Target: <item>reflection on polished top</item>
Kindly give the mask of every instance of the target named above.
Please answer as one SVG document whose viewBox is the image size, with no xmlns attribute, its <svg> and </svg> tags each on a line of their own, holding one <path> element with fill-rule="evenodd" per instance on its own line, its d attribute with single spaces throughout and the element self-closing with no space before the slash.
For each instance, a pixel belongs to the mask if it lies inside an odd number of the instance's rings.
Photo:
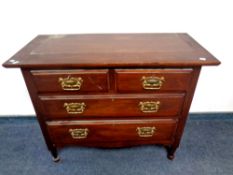
<svg viewBox="0 0 233 175">
<path fill-rule="evenodd" d="M 158 34 L 94 34 L 60 35 L 39 35 L 3 65 L 7 67 L 77 67 L 103 67 L 107 65 L 109 67 L 127 67 L 142 66 L 146 67 L 161 66 L 185 66 L 216 65 L 220 63 L 218 60 L 201 46 L 187 34 L 183 33 L 162 33 Z"/>
</svg>

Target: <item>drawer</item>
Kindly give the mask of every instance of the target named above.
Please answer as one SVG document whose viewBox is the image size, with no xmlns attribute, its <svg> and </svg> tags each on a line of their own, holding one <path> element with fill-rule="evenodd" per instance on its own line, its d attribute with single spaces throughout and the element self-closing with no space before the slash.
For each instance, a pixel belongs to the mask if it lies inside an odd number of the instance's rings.
<svg viewBox="0 0 233 175">
<path fill-rule="evenodd" d="M 152 92 L 152 93 L 156 92 L 165 91 L 183 91 L 188 90 L 191 81 L 193 69 L 117 69 L 116 71 L 115 69 L 116 77 L 116 87 L 118 92 L 144 92 L 148 93 Z"/>
<path fill-rule="evenodd" d="M 176 120 L 170 119 L 154 119 L 152 120 L 102 120 L 80 121 L 59 121 L 47 122 L 48 131 L 51 138 L 55 144 L 76 144 L 92 142 L 93 146 L 99 142 L 112 142 L 123 141 L 127 142 L 132 141 L 144 141 L 157 143 L 163 141 L 171 141 L 175 133 L 176 128 L 177 124 Z"/>
<path fill-rule="evenodd" d="M 150 116 L 154 117 L 158 116 L 163 117 L 171 116 L 175 116 L 179 115 L 181 111 L 184 98 L 184 94 L 137 94 L 129 94 L 127 95 L 78 95 L 74 96 L 68 95 L 64 96 L 39 96 L 44 108 L 43 112 L 45 116 L 49 119 L 85 119 L 89 117 L 96 117 L 100 118 L 107 117 L 116 117 L 134 116 L 143 117 Z"/>
<path fill-rule="evenodd" d="M 74 92 L 80 94 L 78 93 L 91 92 L 104 92 L 108 91 L 108 70 L 32 70 L 31 73 L 36 86 L 38 92 Z"/>
</svg>

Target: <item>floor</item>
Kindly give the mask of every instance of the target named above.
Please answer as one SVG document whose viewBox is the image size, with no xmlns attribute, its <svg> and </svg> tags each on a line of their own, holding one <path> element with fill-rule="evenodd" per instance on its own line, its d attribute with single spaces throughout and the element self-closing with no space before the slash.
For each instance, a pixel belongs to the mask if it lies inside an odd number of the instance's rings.
<svg viewBox="0 0 233 175">
<path fill-rule="evenodd" d="M 37 122 L 35 117 L 10 117 L 0 118 L 0 175 L 13 175 L 17 174 L 24 175 L 74 175 L 72 174 L 81 175 L 154 175 L 167 175 L 171 174 L 184 175 L 209 175 L 229 175 L 233 174 L 233 114 L 191 114 L 188 120 L 180 147 L 177 151 L 175 159 L 171 161 L 166 158 L 166 152 L 164 148 L 159 146 L 146 146 L 118 149 L 105 149 L 73 147 L 63 149 L 59 151 L 60 156 L 62 160 L 58 163 L 53 162 L 44 142 Z"/>
</svg>

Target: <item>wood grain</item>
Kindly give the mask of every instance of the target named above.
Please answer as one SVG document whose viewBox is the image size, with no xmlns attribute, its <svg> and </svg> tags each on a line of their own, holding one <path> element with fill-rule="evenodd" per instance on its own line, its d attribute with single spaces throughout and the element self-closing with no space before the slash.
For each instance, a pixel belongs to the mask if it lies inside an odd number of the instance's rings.
<svg viewBox="0 0 233 175">
<path fill-rule="evenodd" d="M 211 54 L 201 46 L 192 38 L 188 34 L 182 33 L 164 33 L 156 34 L 150 33 L 152 34 L 93 34 L 87 35 L 83 34 L 75 35 L 39 35 L 19 52 L 15 54 L 15 55 L 2 65 L 8 67 L 48 68 L 87 68 L 114 67 L 163 67 L 183 67 L 207 65 L 217 65 L 221 63 Z M 18 61 L 18 63 L 12 63 L 10 60 Z M 205 58 L 204 62 L 198 58 Z"/>
<path fill-rule="evenodd" d="M 192 69 L 117 69 L 115 70 L 116 74 L 116 79 L 117 91 L 120 92 L 126 92 L 133 93 L 137 92 L 144 93 L 154 93 L 166 91 L 174 92 L 175 91 L 186 91 L 189 86 L 192 76 Z M 162 85 L 160 89 L 152 90 L 154 89 L 144 89 L 142 83 L 143 85 L 142 77 L 152 77 L 150 76 L 157 77 L 163 77 L 164 79 L 163 85 Z"/>
<path fill-rule="evenodd" d="M 96 95 L 74 96 L 75 95 L 69 96 L 39 96 L 44 108 L 44 116 L 49 119 L 62 119 L 66 120 L 75 119 L 85 120 L 89 117 L 102 118 L 115 117 L 120 118 L 130 116 L 128 117 L 132 117 L 141 116 L 142 118 L 147 116 L 158 117 L 168 116 L 170 117 L 174 116 L 178 116 L 181 112 L 185 94 L 155 94 L 151 95 L 141 94 L 136 95 L 136 94 L 121 95 Z M 80 114 L 68 114 L 64 106 L 65 103 L 85 103 L 86 106 L 84 112 Z M 148 101 L 150 102 L 152 101 L 156 102 L 159 101 L 160 103 L 159 108 L 157 112 L 145 113 L 140 110 L 139 102 L 146 102 Z"/>
<path fill-rule="evenodd" d="M 73 69 L 70 69 L 66 70 L 32 70 L 31 73 L 33 77 L 32 79 L 36 85 L 36 88 L 39 93 L 44 92 L 55 92 L 57 93 L 62 92 L 66 92 L 62 87 L 60 81 L 59 83 L 59 78 L 65 78 L 69 77 L 80 78 L 83 80 L 81 87 L 79 90 L 71 91 L 69 93 L 81 94 L 93 92 L 95 93 L 102 92 L 107 92 L 108 90 L 108 70 L 85 70 Z"/>
<path fill-rule="evenodd" d="M 108 120 L 88 121 L 84 121 L 54 122 L 47 122 L 48 126 L 49 134 L 55 144 L 63 143 L 68 144 L 76 144 L 88 142 L 95 146 L 96 142 L 102 143 L 103 146 L 110 142 L 117 142 L 121 141 L 128 142 L 138 141 L 142 141 L 146 142 L 148 140 L 156 142 L 161 141 L 167 141 L 172 140 L 176 126 L 176 120 L 169 119 L 165 119 L 161 120 L 160 119 L 148 120 Z M 69 134 L 69 129 L 77 129 L 79 128 L 88 128 L 89 130 L 87 138 L 81 139 L 73 139 L 70 133 Z M 137 132 L 137 127 L 155 127 L 156 131 L 152 137 L 140 137 Z"/>
</svg>

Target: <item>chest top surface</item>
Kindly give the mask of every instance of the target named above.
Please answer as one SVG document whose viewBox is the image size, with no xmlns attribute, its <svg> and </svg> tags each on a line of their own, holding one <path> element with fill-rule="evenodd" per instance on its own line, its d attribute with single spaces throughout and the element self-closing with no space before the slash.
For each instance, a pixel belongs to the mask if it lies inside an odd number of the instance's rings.
<svg viewBox="0 0 233 175">
<path fill-rule="evenodd" d="M 84 34 L 62 35 L 39 35 L 2 65 L 8 67 L 39 68 L 91 68 L 114 67 L 173 67 L 177 66 L 182 67 L 191 66 L 214 65 L 218 65 L 220 62 L 212 55 L 186 33 L 153 33 L 149 34 Z"/>
</svg>

